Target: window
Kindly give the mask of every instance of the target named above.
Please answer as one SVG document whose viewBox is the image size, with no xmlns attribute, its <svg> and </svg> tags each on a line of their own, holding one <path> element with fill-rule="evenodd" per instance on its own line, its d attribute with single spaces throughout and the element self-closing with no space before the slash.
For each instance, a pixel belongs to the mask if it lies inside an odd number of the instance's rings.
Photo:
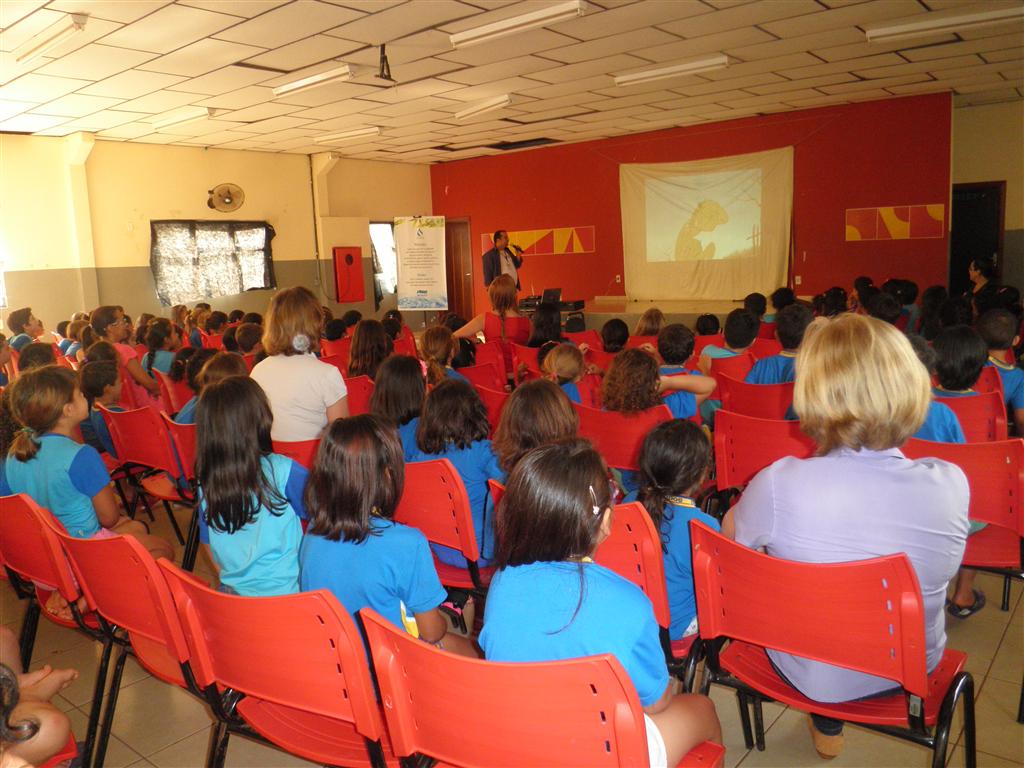
<svg viewBox="0 0 1024 768">
<path fill-rule="evenodd" d="M 267 222 L 162 220 L 151 222 L 151 265 L 158 297 L 164 306 L 236 294 L 251 290 L 276 288 L 271 255 L 271 241 L 274 236 L 274 229 Z"/>
<path fill-rule="evenodd" d="M 393 223 L 388 222 L 384 223 L 369 223 L 370 235 L 376 258 L 374 265 L 375 277 L 382 293 L 395 293 L 397 285 L 397 257 L 395 248 Z"/>
</svg>

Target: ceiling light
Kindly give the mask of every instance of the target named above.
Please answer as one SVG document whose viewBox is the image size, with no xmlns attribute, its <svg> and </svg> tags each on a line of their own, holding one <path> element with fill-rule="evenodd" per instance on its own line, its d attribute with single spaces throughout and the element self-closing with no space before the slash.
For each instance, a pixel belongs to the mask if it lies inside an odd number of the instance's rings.
<svg viewBox="0 0 1024 768">
<path fill-rule="evenodd" d="M 154 122 L 154 128 L 158 131 L 169 127 L 182 125 L 201 120 L 215 117 L 220 111 L 211 107 L 196 107 L 185 113 L 178 113 L 177 115 Z"/>
<path fill-rule="evenodd" d="M 931 35 L 955 32 L 961 30 L 991 26 L 1024 18 L 1024 6 L 1011 7 L 956 15 L 929 13 L 923 18 L 915 17 L 915 20 L 878 27 L 864 29 L 868 42 L 887 42 Z"/>
<path fill-rule="evenodd" d="M 376 136 L 380 136 L 380 127 L 372 126 L 331 135 L 318 137 L 314 139 L 314 143 L 321 144 L 332 144 L 356 139 Z"/>
<path fill-rule="evenodd" d="M 30 38 L 12 52 L 16 63 L 25 63 L 41 56 L 48 51 L 84 30 L 88 18 L 87 14 L 69 14 L 51 26 Z"/>
<path fill-rule="evenodd" d="M 616 86 L 626 86 L 686 75 L 690 75 L 722 69 L 728 66 L 729 60 L 727 55 L 721 54 L 712 57 L 680 64 L 614 76 Z"/>
<path fill-rule="evenodd" d="M 468 30 L 449 35 L 453 48 L 461 48 L 489 42 L 524 31 L 572 19 L 584 15 L 588 5 L 582 0 L 571 0 L 538 10 L 498 21 Z"/>
<path fill-rule="evenodd" d="M 511 104 L 511 98 L 509 94 L 505 94 L 478 103 L 455 113 L 454 115 L 456 119 L 463 120 L 506 107 Z"/>
<path fill-rule="evenodd" d="M 346 81 L 355 76 L 355 70 L 348 64 L 343 64 L 335 68 L 299 79 L 273 88 L 274 97 L 279 97 L 291 94 L 295 94 L 333 82 Z"/>
</svg>

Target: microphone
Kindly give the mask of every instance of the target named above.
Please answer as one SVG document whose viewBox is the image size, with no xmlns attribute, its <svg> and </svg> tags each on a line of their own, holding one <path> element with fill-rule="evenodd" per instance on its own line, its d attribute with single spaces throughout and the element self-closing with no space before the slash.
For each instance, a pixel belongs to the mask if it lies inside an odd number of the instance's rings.
<svg viewBox="0 0 1024 768">
<path fill-rule="evenodd" d="M 513 244 L 511 244 L 511 248 L 515 250 L 516 252 L 522 254 L 523 250 L 520 246 Z"/>
</svg>

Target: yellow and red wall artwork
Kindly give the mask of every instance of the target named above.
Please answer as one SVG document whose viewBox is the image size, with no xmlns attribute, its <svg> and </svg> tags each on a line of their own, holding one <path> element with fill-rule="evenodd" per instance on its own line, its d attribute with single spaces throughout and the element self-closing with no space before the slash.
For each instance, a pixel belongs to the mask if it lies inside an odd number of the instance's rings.
<svg viewBox="0 0 1024 768">
<path fill-rule="evenodd" d="M 941 238 L 945 236 L 945 204 L 925 204 L 921 205 L 888 206 L 882 207 L 845 209 L 845 241 L 864 241 Z"/>
<path fill-rule="evenodd" d="M 556 255 L 580 253 L 593 253 L 595 249 L 595 226 L 580 226 L 517 231 L 509 230 L 508 234 L 510 243 L 520 246 L 526 255 Z M 493 247 L 492 234 L 481 234 L 482 251 L 485 252 Z"/>
</svg>

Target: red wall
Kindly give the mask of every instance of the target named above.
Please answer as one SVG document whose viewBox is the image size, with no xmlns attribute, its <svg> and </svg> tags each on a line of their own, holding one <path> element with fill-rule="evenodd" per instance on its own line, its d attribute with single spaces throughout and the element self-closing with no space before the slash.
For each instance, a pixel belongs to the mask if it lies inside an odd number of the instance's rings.
<svg viewBox="0 0 1024 768">
<path fill-rule="evenodd" d="M 625 293 L 625 286 L 614 281 L 623 271 L 618 164 L 682 161 L 746 153 L 794 145 L 794 219 L 795 259 L 791 274 L 803 278 L 798 294 L 816 294 L 835 284 L 849 286 L 857 275 L 868 274 L 877 281 L 896 276 L 914 279 L 922 287 L 946 281 L 948 237 L 933 239 L 845 242 L 845 208 L 937 203 L 950 204 L 951 99 L 948 93 L 809 110 L 607 139 L 433 165 L 431 169 L 433 213 L 451 218 L 470 218 L 473 249 L 479 248 L 480 235 L 499 229 L 518 230 L 591 225 L 596 226 L 596 253 L 529 257 L 520 273 L 524 293 L 561 286 L 565 297 L 584 298 Z M 488 305 L 479 260 L 473 277 L 476 307 Z"/>
</svg>

